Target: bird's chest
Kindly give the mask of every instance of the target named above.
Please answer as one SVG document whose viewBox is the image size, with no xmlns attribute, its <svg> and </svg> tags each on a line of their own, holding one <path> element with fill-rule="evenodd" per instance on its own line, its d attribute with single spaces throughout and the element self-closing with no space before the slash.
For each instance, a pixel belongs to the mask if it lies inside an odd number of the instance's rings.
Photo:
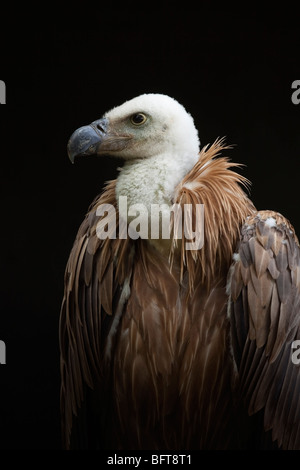
<svg viewBox="0 0 300 470">
<path fill-rule="evenodd" d="M 226 315 L 226 297 L 223 287 L 216 286 L 208 293 L 204 293 L 200 285 L 196 288 L 192 297 L 188 298 L 173 277 L 164 273 L 158 273 L 156 277 L 147 281 L 138 272 L 134 274 L 133 284 L 135 288 L 132 292 L 120 324 L 113 364 L 113 379 L 115 418 L 119 425 L 121 441 L 128 445 L 143 448 L 179 448 L 192 445 L 197 448 L 208 447 L 211 438 L 210 429 L 217 415 L 222 415 L 229 404 L 224 392 L 230 392 L 231 373 L 227 340 L 228 334 L 228 327 Z"/>
</svg>

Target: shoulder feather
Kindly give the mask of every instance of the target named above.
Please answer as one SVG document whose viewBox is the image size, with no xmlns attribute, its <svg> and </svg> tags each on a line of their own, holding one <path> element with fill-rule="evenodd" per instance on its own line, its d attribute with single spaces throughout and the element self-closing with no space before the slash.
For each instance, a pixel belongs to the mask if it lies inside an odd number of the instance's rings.
<svg viewBox="0 0 300 470">
<path fill-rule="evenodd" d="M 193 208 L 193 226 L 195 226 L 195 208 L 197 204 L 204 204 L 204 246 L 199 250 L 184 250 L 185 243 L 181 243 L 181 266 L 182 274 L 186 265 L 190 277 L 189 282 L 192 287 L 196 272 L 197 264 L 197 273 L 201 273 L 202 282 L 210 286 L 212 281 L 227 272 L 231 262 L 233 250 L 239 236 L 240 228 L 247 216 L 255 212 L 255 208 L 242 188 L 249 186 L 249 181 L 244 177 L 231 169 L 240 165 L 230 162 L 227 157 L 219 156 L 221 152 L 230 148 L 224 144 L 224 139 L 218 139 L 210 146 L 204 147 L 200 153 L 198 162 L 179 184 L 176 190 L 175 202 L 183 207 L 189 203 Z M 176 246 L 176 240 L 173 240 L 173 253 Z"/>
</svg>

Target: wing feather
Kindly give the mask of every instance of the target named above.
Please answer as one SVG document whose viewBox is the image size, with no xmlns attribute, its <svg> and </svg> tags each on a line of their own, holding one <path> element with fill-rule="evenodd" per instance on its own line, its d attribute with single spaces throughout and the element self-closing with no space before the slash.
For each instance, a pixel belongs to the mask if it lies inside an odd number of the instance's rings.
<svg viewBox="0 0 300 470">
<path fill-rule="evenodd" d="M 129 243 L 125 240 L 109 239 L 100 240 L 97 235 L 97 225 L 101 219 L 97 214 L 97 209 L 100 204 L 112 204 L 116 207 L 115 190 L 115 181 L 111 181 L 105 191 L 92 204 L 79 230 L 70 254 L 65 273 L 65 293 L 61 308 L 60 323 L 61 383 L 61 400 L 62 428 L 63 446 L 69 449 L 73 434 L 82 441 L 75 445 L 80 448 L 85 445 L 88 438 L 82 431 L 87 426 L 80 426 L 81 420 L 76 429 L 76 416 L 85 422 L 88 418 L 82 401 L 86 399 L 87 390 L 92 390 L 99 386 L 100 379 L 104 365 L 104 341 L 113 323 L 119 299 L 123 302 L 119 309 L 121 310 L 127 297 L 121 294 L 126 276 L 130 277 L 132 258 L 128 259 L 128 250 L 123 249 L 122 242 Z M 113 333 L 110 337 L 110 348 L 113 343 Z M 115 272 L 118 263 L 118 273 Z"/>
<path fill-rule="evenodd" d="M 263 409 L 264 423 L 264 432 L 271 430 L 272 440 L 277 442 L 278 447 L 286 449 L 300 449 L 300 408 L 299 404 L 300 384 L 300 367 L 291 361 L 291 343 L 300 337 L 300 285 L 299 281 L 300 257 L 299 242 L 290 223 L 280 214 L 269 211 L 262 211 L 253 216 L 242 228 L 238 254 L 230 270 L 228 286 L 230 286 L 229 316 L 231 321 L 231 337 L 233 352 L 239 375 L 241 396 L 247 407 L 249 414 L 255 414 Z"/>
</svg>

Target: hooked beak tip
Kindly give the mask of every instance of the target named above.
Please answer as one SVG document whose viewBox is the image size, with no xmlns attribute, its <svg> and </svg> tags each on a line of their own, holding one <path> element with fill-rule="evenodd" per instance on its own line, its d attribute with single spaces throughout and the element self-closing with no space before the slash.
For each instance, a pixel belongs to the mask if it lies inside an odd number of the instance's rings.
<svg viewBox="0 0 300 470">
<path fill-rule="evenodd" d="M 74 163 L 76 157 L 80 156 L 91 155 L 95 154 L 105 135 L 105 124 L 104 120 L 100 120 L 95 122 L 90 125 L 83 126 L 73 132 L 68 142 L 67 149 L 68 155 L 71 162 Z M 101 127 L 94 125 L 99 122 L 103 123 Z"/>
</svg>

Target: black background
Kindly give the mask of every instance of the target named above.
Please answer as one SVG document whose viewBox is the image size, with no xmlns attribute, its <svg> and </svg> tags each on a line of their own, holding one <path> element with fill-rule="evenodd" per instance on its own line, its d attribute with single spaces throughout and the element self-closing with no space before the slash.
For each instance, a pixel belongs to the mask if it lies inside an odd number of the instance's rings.
<svg viewBox="0 0 300 470">
<path fill-rule="evenodd" d="M 1 31 L 1 58 L 0 79 L 5 81 L 7 89 L 7 104 L 0 107 L 1 143 L 1 290 L 0 339 L 6 342 L 7 364 L 0 367 L 0 449 L 60 449 L 58 320 L 63 291 L 64 268 L 77 230 L 91 201 L 100 191 L 105 181 L 115 177 L 118 161 L 93 157 L 78 160 L 74 166 L 68 161 L 66 147 L 69 136 L 78 127 L 99 118 L 108 109 L 144 92 L 166 93 L 180 101 L 193 116 L 203 145 L 211 143 L 219 136 L 227 136 L 227 142 L 236 145 L 229 153 L 232 160 L 246 165 L 242 173 L 252 181 L 251 197 L 258 209 L 273 209 L 285 214 L 300 235 L 299 192 L 300 127 L 300 107 L 291 103 L 292 82 L 300 78 L 300 21 L 296 11 L 286 9 L 264 10 L 253 3 L 229 10 L 212 2 L 185 3 L 163 2 L 156 4 L 129 1 L 121 4 L 109 3 L 96 7 L 89 3 L 73 4 L 71 11 L 54 10 L 43 5 L 40 11 L 29 8 L 28 4 L 13 7 L 1 21 L 7 25 Z"/>
</svg>

